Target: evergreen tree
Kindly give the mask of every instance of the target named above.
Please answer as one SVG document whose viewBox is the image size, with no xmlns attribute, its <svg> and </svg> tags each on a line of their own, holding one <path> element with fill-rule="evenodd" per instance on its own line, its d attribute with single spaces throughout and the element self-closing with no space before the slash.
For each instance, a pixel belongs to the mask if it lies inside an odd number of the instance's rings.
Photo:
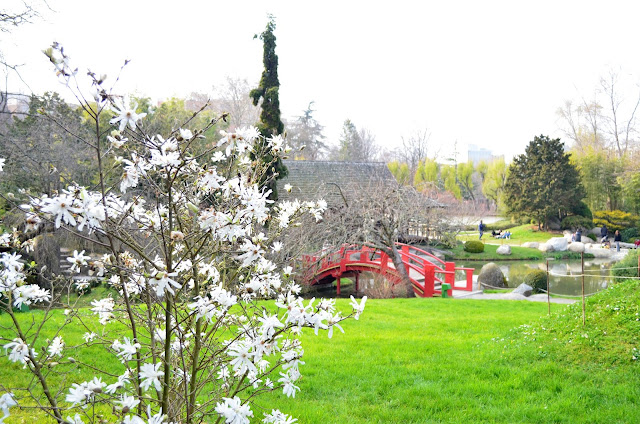
<svg viewBox="0 0 640 424">
<path fill-rule="evenodd" d="M 561 220 L 580 203 L 584 196 L 584 192 L 577 169 L 570 163 L 569 155 L 565 153 L 563 143 L 558 139 L 552 139 L 542 135 L 535 138 L 527 147 L 524 154 L 517 156 L 510 166 L 504 189 L 504 196 L 507 212 L 515 216 L 526 216 L 535 218 L 539 225 L 544 222 L 546 229 L 549 218 L 556 216 Z"/>
<path fill-rule="evenodd" d="M 287 143 L 295 150 L 294 157 L 296 158 L 310 160 L 317 160 L 321 158 L 326 148 L 326 144 L 322 141 L 326 138 L 322 133 L 324 127 L 317 122 L 313 116 L 313 100 L 303 112 L 289 128 L 287 131 Z"/>
<path fill-rule="evenodd" d="M 269 15 L 269 20 L 265 30 L 259 37 L 263 42 L 263 60 L 264 68 L 258 88 L 251 90 L 250 97 L 256 107 L 262 98 L 260 120 L 257 126 L 263 136 L 270 137 L 284 134 L 284 125 L 280 118 L 279 97 L 279 82 L 277 70 L 278 66 L 278 57 L 275 52 L 276 38 L 274 34 L 275 26 L 274 16 Z M 277 199 L 276 180 L 287 176 L 287 169 L 279 158 L 275 158 L 270 154 L 264 154 L 261 158 L 263 162 L 271 164 L 265 178 L 263 185 L 272 190 L 270 199 Z"/>
</svg>

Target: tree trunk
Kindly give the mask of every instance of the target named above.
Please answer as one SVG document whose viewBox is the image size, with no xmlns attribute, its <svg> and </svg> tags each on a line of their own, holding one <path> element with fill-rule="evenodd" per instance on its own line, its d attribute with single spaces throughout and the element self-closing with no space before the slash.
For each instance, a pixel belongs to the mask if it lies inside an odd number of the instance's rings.
<svg viewBox="0 0 640 424">
<path fill-rule="evenodd" d="M 415 297 L 415 293 L 406 268 L 396 247 L 394 242 L 391 246 L 391 258 L 395 268 L 398 272 L 400 276 L 402 281 L 399 286 L 397 291 L 393 290 L 401 297 Z"/>
</svg>

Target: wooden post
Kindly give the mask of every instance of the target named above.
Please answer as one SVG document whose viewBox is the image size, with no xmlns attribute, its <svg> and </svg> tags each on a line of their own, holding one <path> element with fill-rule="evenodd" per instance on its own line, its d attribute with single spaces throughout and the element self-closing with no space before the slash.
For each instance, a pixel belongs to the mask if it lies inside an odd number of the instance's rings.
<svg viewBox="0 0 640 424">
<path fill-rule="evenodd" d="M 550 299 L 549 280 L 549 262 L 550 258 L 547 258 L 546 262 L 547 282 L 547 291 L 548 311 L 548 315 L 550 315 Z"/>
<path fill-rule="evenodd" d="M 581 252 L 581 268 L 582 278 L 581 276 L 582 284 L 581 283 L 582 290 L 582 315 L 583 327 L 586 323 L 585 302 L 585 288 L 584 267 L 584 252 L 585 251 Z"/>
<path fill-rule="evenodd" d="M 337 280 L 337 296 L 339 296 L 341 291 L 341 277 L 337 277 L 336 282 Z"/>
<path fill-rule="evenodd" d="M 359 289 L 359 282 L 360 272 L 356 272 L 355 277 L 355 292 L 358 293 Z"/>
</svg>

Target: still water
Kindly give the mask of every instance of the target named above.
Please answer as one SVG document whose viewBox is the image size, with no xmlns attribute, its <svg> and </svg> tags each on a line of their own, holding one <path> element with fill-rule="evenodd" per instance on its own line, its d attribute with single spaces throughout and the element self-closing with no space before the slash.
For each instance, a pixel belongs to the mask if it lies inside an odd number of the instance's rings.
<svg viewBox="0 0 640 424">
<path fill-rule="evenodd" d="M 551 294 L 577 296 L 581 295 L 582 274 L 580 260 L 563 261 L 555 260 L 549 262 L 550 277 L 549 282 Z M 605 288 L 614 281 L 610 276 L 610 269 L 614 262 L 608 259 L 587 259 L 584 264 L 584 277 L 585 294 L 594 293 Z M 532 269 L 540 269 L 546 272 L 546 261 L 494 261 L 500 268 L 507 279 L 507 283 L 510 288 L 514 288 L 522 283 L 527 272 Z M 468 262 L 458 261 L 455 266 L 475 268 L 474 275 L 478 275 L 483 265 L 489 262 L 478 262 L 474 261 Z M 465 277 L 461 273 L 455 276 L 457 280 L 461 280 Z"/>
</svg>

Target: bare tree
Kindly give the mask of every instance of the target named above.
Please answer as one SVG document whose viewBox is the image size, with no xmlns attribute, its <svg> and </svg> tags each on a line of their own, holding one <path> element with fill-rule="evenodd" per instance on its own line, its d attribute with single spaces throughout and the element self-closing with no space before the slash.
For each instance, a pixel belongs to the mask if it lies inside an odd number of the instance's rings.
<svg viewBox="0 0 640 424">
<path fill-rule="evenodd" d="M 415 132 L 415 133 L 407 137 L 403 136 L 401 137 L 402 143 L 401 147 L 396 150 L 396 155 L 400 161 L 406 163 L 409 167 L 410 173 L 409 180 L 410 178 L 409 184 L 413 184 L 413 179 L 420 161 L 426 158 L 429 152 L 429 146 L 430 132 L 426 127 L 424 130 Z"/>
<path fill-rule="evenodd" d="M 254 106 L 250 97 L 251 85 L 246 78 L 231 77 L 227 75 L 225 84 L 217 90 L 219 101 L 218 107 L 220 108 L 219 112 L 228 112 L 230 125 L 232 129 L 253 125 L 259 121 L 260 111 L 260 106 Z"/>
<path fill-rule="evenodd" d="M 625 104 L 625 99 L 617 87 L 619 80 L 619 74 L 611 70 L 607 76 L 601 78 L 600 83 L 603 92 L 606 96 L 608 112 L 605 118 L 609 135 L 619 157 L 625 156 L 624 155 L 635 141 L 632 137 L 637 133 L 636 124 L 636 113 L 640 104 L 640 91 L 630 104 Z M 626 117 L 621 116 L 626 112 Z M 623 111 L 626 105 L 627 110 Z"/>
<path fill-rule="evenodd" d="M 390 186 L 373 181 L 368 184 L 360 183 L 357 190 L 343 188 L 343 203 L 331 206 L 325 213 L 324 219 L 318 223 L 310 223 L 300 226 L 293 237 L 310 252 L 316 252 L 322 250 L 327 253 L 336 251 L 344 244 L 370 247 L 383 252 L 392 260 L 394 267 L 403 282 L 395 287 L 395 296 L 412 298 L 415 294 L 408 274 L 395 242 L 419 237 L 423 242 L 435 238 L 441 242 L 451 242 L 459 229 L 454 221 L 448 219 L 446 210 L 441 205 L 418 193 L 411 187 L 394 185 Z"/>
</svg>

